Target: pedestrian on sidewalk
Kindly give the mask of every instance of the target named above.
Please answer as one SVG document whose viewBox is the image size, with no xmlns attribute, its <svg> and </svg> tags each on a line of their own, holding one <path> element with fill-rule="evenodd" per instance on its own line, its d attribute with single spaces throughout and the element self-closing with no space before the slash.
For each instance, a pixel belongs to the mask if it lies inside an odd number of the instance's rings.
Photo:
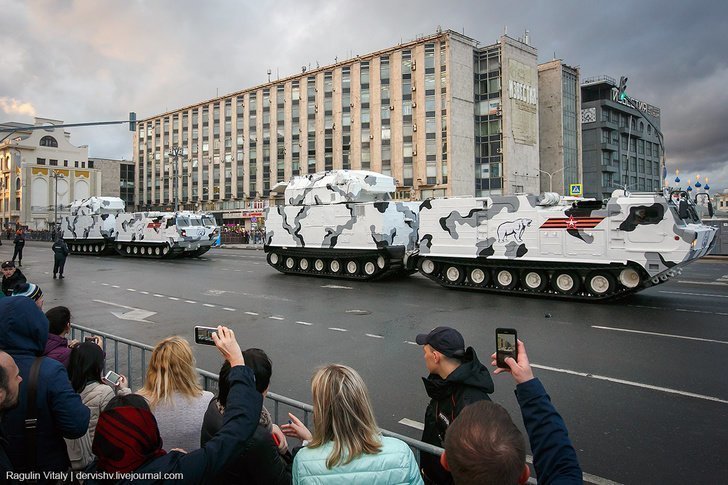
<svg viewBox="0 0 728 485">
<path fill-rule="evenodd" d="M 14 263 L 17 256 L 18 259 L 18 266 L 22 266 L 22 254 L 25 243 L 25 238 L 23 229 L 19 229 L 16 233 L 14 240 L 14 253 L 12 259 Z"/>
<path fill-rule="evenodd" d="M 69 253 L 69 249 L 62 237 L 59 237 L 53 245 L 52 249 L 54 253 L 54 258 L 53 279 L 56 279 L 56 275 L 58 272 L 60 279 L 64 279 L 64 275 L 63 275 L 66 259 Z"/>
</svg>

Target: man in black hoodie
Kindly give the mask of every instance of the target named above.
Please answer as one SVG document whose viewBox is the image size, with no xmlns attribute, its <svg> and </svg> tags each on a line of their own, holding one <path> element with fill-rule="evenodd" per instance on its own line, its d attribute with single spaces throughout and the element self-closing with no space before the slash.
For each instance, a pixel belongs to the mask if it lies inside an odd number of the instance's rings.
<svg viewBox="0 0 728 485">
<path fill-rule="evenodd" d="M 487 368 L 478 359 L 472 346 L 466 349 L 463 336 L 455 329 L 443 326 L 433 329 L 430 333 L 417 335 L 416 343 L 423 346 L 424 358 L 430 376 L 423 379 L 427 394 L 431 399 L 426 411 L 422 441 L 442 448 L 447 428 L 467 405 L 482 400 L 490 400 L 488 395 L 494 391 L 493 381 Z M 441 466 L 439 456 L 421 452 L 420 466 L 426 484 L 449 484 L 454 483 L 451 474 Z"/>
</svg>

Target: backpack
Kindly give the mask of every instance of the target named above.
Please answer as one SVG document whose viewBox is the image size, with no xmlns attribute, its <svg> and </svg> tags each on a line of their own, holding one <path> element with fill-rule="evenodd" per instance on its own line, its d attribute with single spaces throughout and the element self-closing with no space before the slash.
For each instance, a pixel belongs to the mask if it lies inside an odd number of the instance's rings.
<svg viewBox="0 0 728 485">
<path fill-rule="evenodd" d="M 66 444 L 71 467 L 75 471 L 84 470 L 95 458 L 95 457 L 92 451 L 92 442 L 89 429 L 88 429 L 83 437 L 76 439 L 65 439 Z"/>
</svg>

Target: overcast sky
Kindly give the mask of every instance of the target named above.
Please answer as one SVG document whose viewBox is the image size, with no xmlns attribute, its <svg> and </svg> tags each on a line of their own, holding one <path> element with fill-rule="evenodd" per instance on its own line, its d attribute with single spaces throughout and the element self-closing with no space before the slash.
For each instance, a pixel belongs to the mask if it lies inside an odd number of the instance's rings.
<svg viewBox="0 0 728 485">
<path fill-rule="evenodd" d="M 494 43 L 505 30 L 516 39 L 527 30 L 542 62 L 561 57 L 567 64 L 580 67 L 582 79 L 605 74 L 617 79 L 623 74 L 629 76 L 628 94 L 661 108 L 670 176 L 679 167 L 682 179 L 710 176 L 711 190 L 728 188 L 728 21 L 728 3 L 720 1 L 654 0 L 597 2 L 586 0 L 433 1 L 259 0 L 0 0 L 0 121 L 32 122 L 34 115 L 74 122 L 126 119 L 129 111 L 135 111 L 140 119 L 266 82 L 268 68 L 283 77 L 298 73 L 303 65 L 326 65 L 435 32 L 438 26 L 464 33 L 484 45 Z M 71 128 L 71 143 L 89 145 L 90 157 L 132 158 L 132 140 L 126 126 Z"/>
</svg>

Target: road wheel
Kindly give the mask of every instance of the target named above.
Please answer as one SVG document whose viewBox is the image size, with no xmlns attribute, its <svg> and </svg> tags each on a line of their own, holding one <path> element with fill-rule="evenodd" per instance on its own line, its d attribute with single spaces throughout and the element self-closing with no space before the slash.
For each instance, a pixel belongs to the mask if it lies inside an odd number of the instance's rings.
<svg viewBox="0 0 728 485">
<path fill-rule="evenodd" d="M 516 272 L 510 269 L 495 269 L 494 283 L 497 288 L 509 290 L 515 288 L 518 282 L 518 278 Z"/>
<path fill-rule="evenodd" d="M 544 290 L 548 283 L 548 278 L 546 273 L 542 271 L 536 270 L 526 270 L 522 272 L 521 280 L 522 287 L 532 292 L 540 292 Z"/>
<path fill-rule="evenodd" d="M 135 255 L 139 253 L 139 247 L 135 246 L 134 246 L 132 251 Z"/>
<path fill-rule="evenodd" d="M 621 284 L 627 288 L 632 289 L 636 287 L 640 284 L 641 280 L 639 273 L 635 269 L 631 268 L 625 268 L 620 272 L 619 276 L 619 280 Z"/>
<path fill-rule="evenodd" d="M 290 270 L 294 268 L 296 264 L 295 259 L 292 257 L 287 257 L 285 260 L 285 264 L 286 268 Z"/>
<path fill-rule="evenodd" d="M 160 247 L 156 247 L 154 250 L 155 255 L 159 256 L 161 253 L 161 249 Z"/>
<path fill-rule="evenodd" d="M 323 260 L 321 259 L 316 259 L 314 263 L 314 269 L 318 272 L 323 272 L 326 266 Z"/>
<path fill-rule="evenodd" d="M 280 259 L 278 254 L 274 252 L 272 252 L 268 254 L 268 262 L 271 266 L 275 266 L 279 264 Z"/>
<path fill-rule="evenodd" d="M 597 271 L 589 274 L 586 279 L 587 288 L 590 293 L 596 296 L 602 296 L 607 295 L 613 292 L 616 286 L 616 280 L 609 272 L 603 271 Z"/>
<path fill-rule="evenodd" d="M 377 265 L 380 269 L 384 269 L 386 264 L 386 261 L 384 257 L 383 256 L 379 256 L 377 259 Z"/>
<path fill-rule="evenodd" d="M 469 277 L 470 281 L 476 285 L 481 286 L 485 286 L 488 282 L 488 272 L 480 268 L 472 268 L 469 273 Z"/>
<path fill-rule="evenodd" d="M 347 262 L 346 266 L 346 270 L 348 274 L 353 275 L 357 274 L 359 267 L 358 263 L 356 261 L 352 260 Z"/>
<path fill-rule="evenodd" d="M 451 265 L 453 266 L 448 266 L 445 272 L 445 277 L 447 281 L 454 284 L 458 284 L 462 282 L 464 278 L 464 272 L 459 266 Z"/>
<path fill-rule="evenodd" d="M 420 260 L 419 264 L 420 270 L 423 274 L 429 275 L 434 273 L 438 267 L 435 262 L 428 258 L 425 258 Z"/>
<path fill-rule="evenodd" d="M 558 292 L 565 295 L 573 295 L 579 290 L 581 282 L 579 276 L 575 272 L 567 271 L 558 271 L 553 274 L 551 281 L 552 287 Z"/>
<path fill-rule="evenodd" d="M 371 261 L 366 261 L 363 267 L 363 269 L 364 273 L 368 276 L 369 276 L 373 275 L 376 271 L 377 267 L 375 263 Z"/>
<path fill-rule="evenodd" d="M 332 273 L 339 273 L 341 270 L 341 265 L 340 263 L 336 258 L 329 263 L 329 268 Z"/>
<path fill-rule="evenodd" d="M 303 271 L 307 271 L 309 268 L 309 262 L 306 258 L 302 258 L 299 262 L 299 268 Z"/>
<path fill-rule="evenodd" d="M 126 246 L 125 250 L 127 254 L 131 254 L 132 250 L 133 249 L 129 246 Z"/>
</svg>

